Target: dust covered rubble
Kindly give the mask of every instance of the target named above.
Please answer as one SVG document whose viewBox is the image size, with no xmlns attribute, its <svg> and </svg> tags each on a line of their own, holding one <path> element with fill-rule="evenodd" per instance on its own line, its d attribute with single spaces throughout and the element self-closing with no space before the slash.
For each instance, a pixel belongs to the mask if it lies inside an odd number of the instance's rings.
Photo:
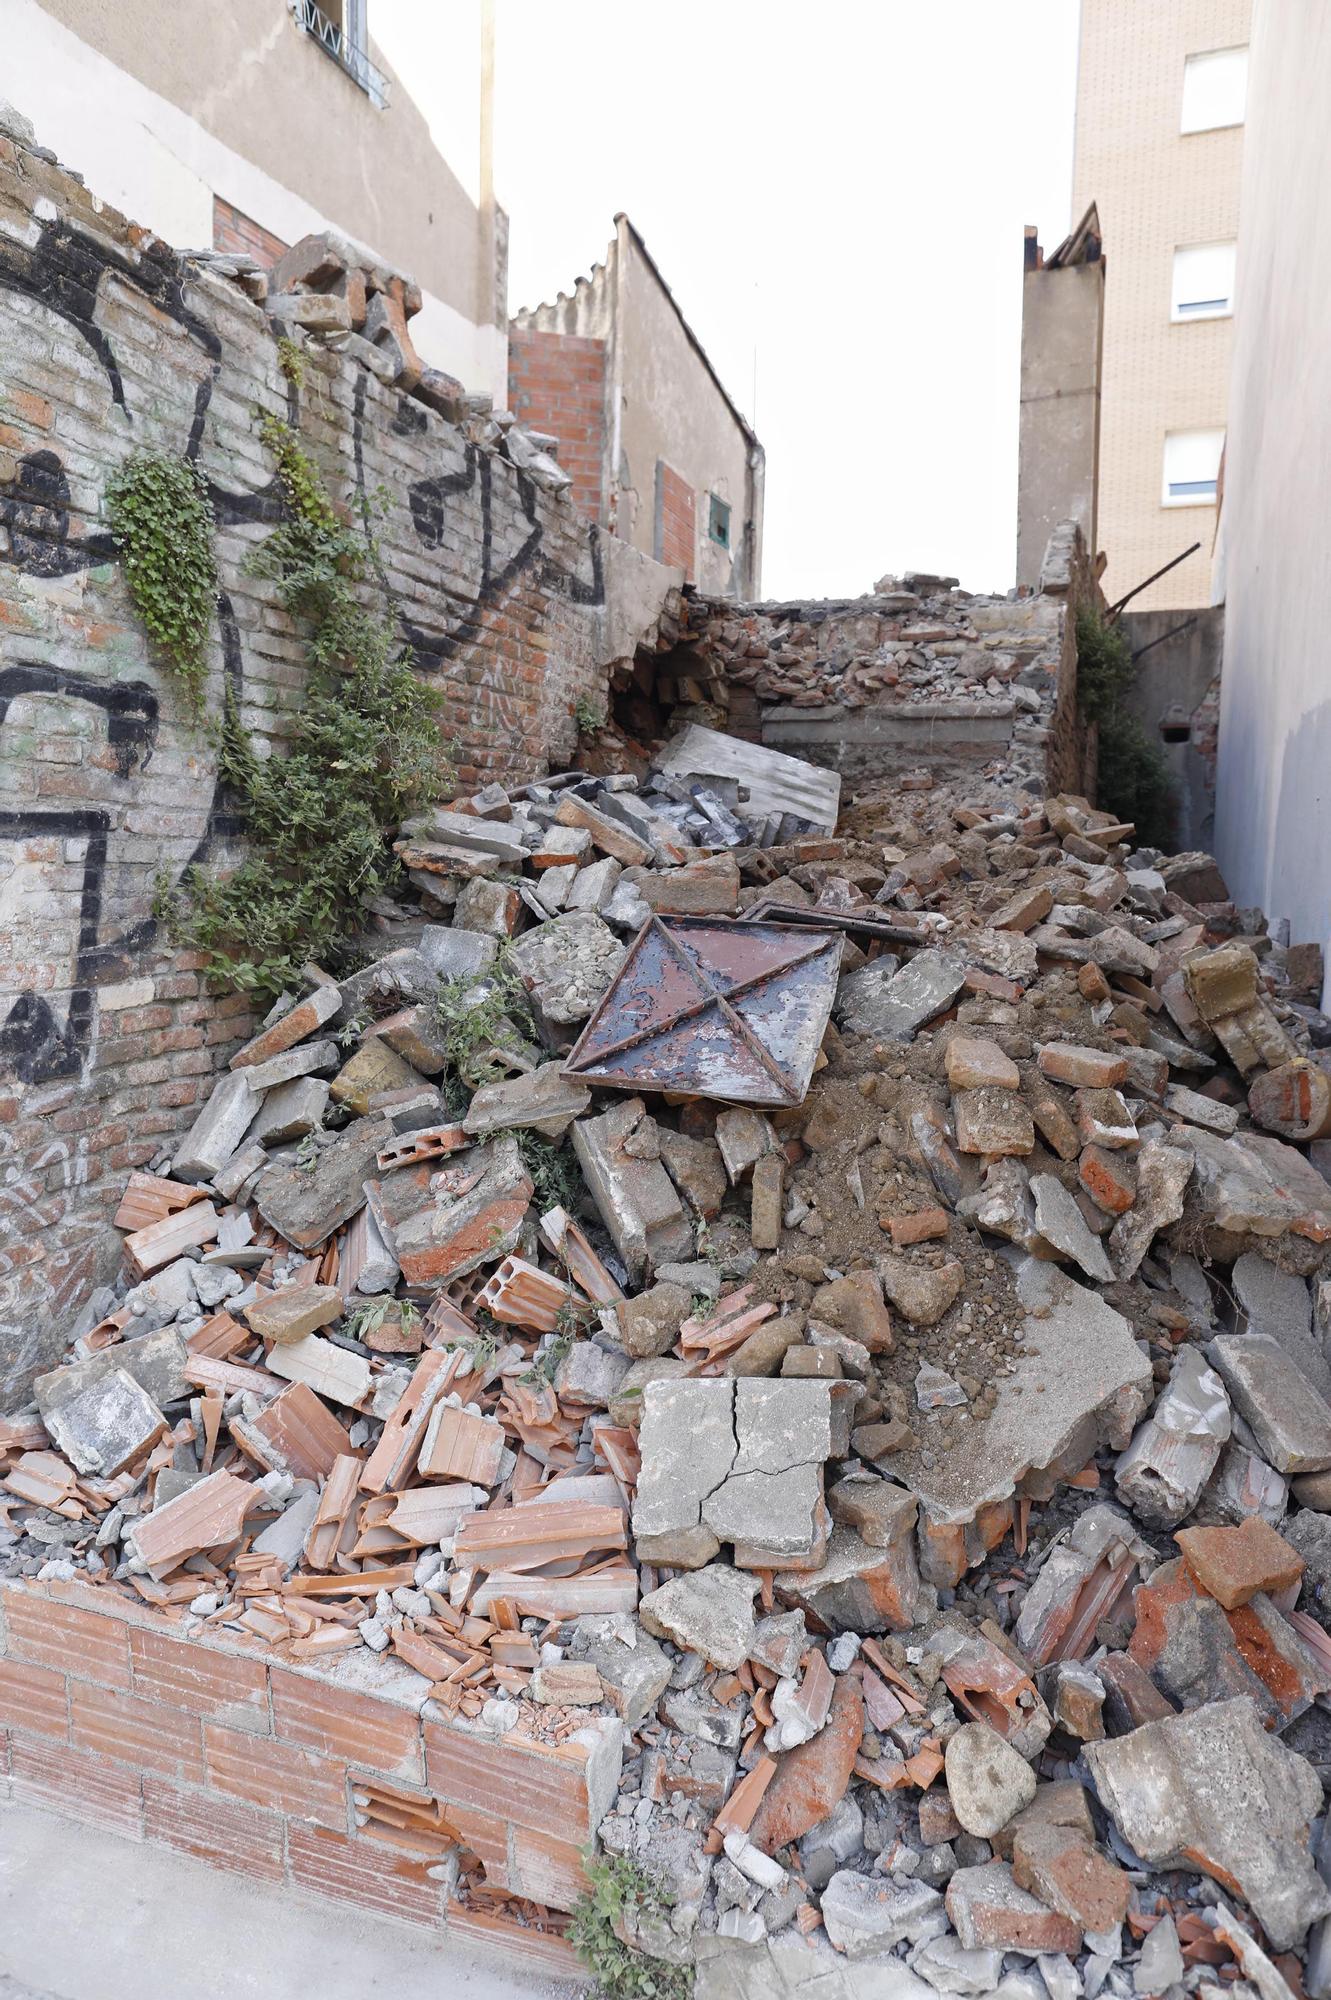
<svg viewBox="0 0 1331 2000">
<path fill-rule="evenodd" d="M 598 1727 L 621 1771 L 600 1841 L 657 1883 L 625 1933 L 646 1954 L 696 1970 L 701 1995 L 1000 1993 L 1019 2000 L 1161 1992 L 1331 1995 L 1331 1841 L 1322 1842 L 1331 1678 L 1330 1106 L 1319 958 L 1233 906 L 1211 857 L 1132 850 L 1132 832 L 1080 800 L 1004 790 L 1002 774 L 964 795 L 924 786 L 849 805 L 835 834 L 769 805 L 750 825 L 740 780 L 566 776 L 510 795 L 495 785 L 400 835 L 418 906 L 384 905 L 344 974 L 314 968 L 235 1058 L 188 1135 L 125 1187 L 126 1279 L 86 1302 L 61 1365 L 0 1426 L 0 1561 L 7 1573 L 131 1594 L 195 1632 L 241 1632 L 289 1659 L 405 1679 L 431 1711 L 516 1739 Z M 567 1068 L 568 1053 L 655 911 L 733 922 L 749 912 L 839 940 L 840 990 L 808 1093 L 798 1105 L 729 1104 L 721 1090 L 610 1092 Z M 459 1855 L 459 1894 L 514 1923 L 562 1932 L 568 1917 L 487 1888 L 478 1858 Z M 341 1595 L 305 1595 L 300 1579 L 339 1574 Z"/>
</svg>

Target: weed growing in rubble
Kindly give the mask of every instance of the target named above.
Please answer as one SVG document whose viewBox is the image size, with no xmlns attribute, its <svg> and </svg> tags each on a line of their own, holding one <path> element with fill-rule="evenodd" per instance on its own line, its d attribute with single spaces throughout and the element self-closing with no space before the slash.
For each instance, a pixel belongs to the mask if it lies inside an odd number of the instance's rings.
<svg viewBox="0 0 1331 2000">
<path fill-rule="evenodd" d="M 372 608 L 361 600 L 373 579 L 372 547 L 335 512 L 293 430 L 271 416 L 263 418 L 262 437 L 274 453 L 286 505 L 285 520 L 251 557 L 252 573 L 273 580 L 283 606 L 308 633 L 309 669 L 303 703 L 294 716 L 285 754 L 259 756 L 229 692 L 219 734 L 219 770 L 241 809 L 247 840 L 246 859 L 225 881 L 192 870 L 177 891 L 159 896 L 158 907 L 178 939 L 204 955 L 210 978 L 257 994 L 275 995 L 293 983 L 303 962 L 328 958 L 375 898 L 395 885 L 401 873 L 388 841 L 398 823 L 436 798 L 450 781 L 452 771 L 434 719 L 439 697 L 413 674 L 386 603 Z"/>
<path fill-rule="evenodd" d="M 391 1296 L 362 1301 L 347 1317 L 346 1330 L 353 1338 L 364 1342 L 368 1334 L 378 1331 L 388 1321 L 400 1324 L 404 1333 L 411 1334 L 420 1316 L 415 1306 L 408 1301 L 401 1301 Z"/>
<path fill-rule="evenodd" d="M 306 358 L 303 350 L 297 342 L 288 336 L 280 336 L 277 342 L 277 356 L 279 370 L 287 381 L 298 389 L 303 386 L 305 378 Z"/>
<path fill-rule="evenodd" d="M 567 1935 L 605 2000 L 690 2000 L 694 1987 L 693 1970 L 646 1956 L 623 1942 L 616 1927 L 627 1922 L 629 1929 L 661 1918 L 673 1900 L 657 1880 L 627 1857 L 604 1854 L 585 1857 L 584 1866 L 592 1891 L 575 1906 Z"/>
<path fill-rule="evenodd" d="M 524 1165 L 533 1184 L 533 1199 L 541 1213 L 558 1206 L 574 1213 L 581 1195 L 582 1186 L 576 1163 L 566 1142 L 551 1141 L 531 1128 L 518 1128 L 511 1135 L 516 1138 Z"/>
<path fill-rule="evenodd" d="M 501 949 L 493 965 L 481 976 L 464 976 L 442 983 L 435 998 L 435 1012 L 443 1034 L 448 1064 L 471 1090 L 498 1080 L 507 1073 L 507 1067 L 494 1052 L 519 1048 L 531 1025 L 528 994 L 506 948 Z"/>
<path fill-rule="evenodd" d="M 182 690 L 192 714 L 201 714 L 208 668 L 207 643 L 219 583 L 213 544 L 214 514 L 206 483 L 196 464 L 158 452 L 140 449 L 132 454 L 107 483 L 106 496 L 110 529 L 123 559 L 124 574 L 133 601 L 154 646 Z"/>
<path fill-rule="evenodd" d="M 1097 804 L 1135 825 L 1140 845 L 1168 846 L 1171 836 L 1173 797 L 1167 760 L 1161 747 L 1126 706 L 1137 676 L 1129 642 L 1125 633 L 1092 608 L 1084 605 L 1077 615 L 1077 701 L 1084 720 L 1098 725 Z"/>
<path fill-rule="evenodd" d="M 574 701 L 572 713 L 576 728 L 579 736 L 593 735 L 605 726 L 606 718 L 604 710 L 596 705 L 588 696 L 581 695 Z"/>
</svg>

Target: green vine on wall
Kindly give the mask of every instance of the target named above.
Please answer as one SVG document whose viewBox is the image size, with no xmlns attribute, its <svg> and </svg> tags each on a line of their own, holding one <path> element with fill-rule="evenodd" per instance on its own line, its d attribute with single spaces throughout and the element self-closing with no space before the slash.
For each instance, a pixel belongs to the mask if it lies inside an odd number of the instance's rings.
<svg viewBox="0 0 1331 2000">
<path fill-rule="evenodd" d="M 177 939 L 202 953 L 211 979 L 268 997 L 291 986 L 304 962 L 331 957 L 377 896 L 397 885 L 401 873 L 388 841 L 397 824 L 445 791 L 453 773 L 435 721 L 439 696 L 413 674 L 387 605 L 361 602 L 373 579 L 372 547 L 336 512 L 296 434 L 271 415 L 263 420 L 262 437 L 276 458 L 287 517 L 250 558 L 250 572 L 273 582 L 285 610 L 306 629 L 309 660 L 304 697 L 283 751 L 263 757 L 248 736 L 230 690 L 219 732 L 220 769 L 244 819 L 248 852 L 238 869 L 224 880 L 192 869 L 176 892 L 163 892 L 157 904 Z"/>
<path fill-rule="evenodd" d="M 207 642 L 219 582 L 213 543 L 214 515 L 205 480 L 195 463 L 146 449 L 135 451 L 109 480 L 106 494 L 110 529 L 121 555 L 126 583 L 153 645 L 180 686 L 193 716 L 201 715 L 208 667 Z"/>
</svg>

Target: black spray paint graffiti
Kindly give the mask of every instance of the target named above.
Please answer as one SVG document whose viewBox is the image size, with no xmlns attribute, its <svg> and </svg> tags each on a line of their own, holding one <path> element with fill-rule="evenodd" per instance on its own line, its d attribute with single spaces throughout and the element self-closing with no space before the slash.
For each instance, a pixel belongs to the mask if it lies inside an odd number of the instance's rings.
<svg viewBox="0 0 1331 2000">
<path fill-rule="evenodd" d="M 604 602 L 603 560 L 597 526 L 589 526 L 590 579 L 583 579 L 542 554 L 545 530 L 539 515 L 536 484 L 513 467 L 519 502 L 528 530 L 516 550 L 499 564 L 494 557 L 493 487 L 495 459 L 469 442 L 464 449 L 464 468 L 412 484 L 407 494 L 415 535 L 423 548 L 436 551 L 444 541 L 447 500 L 478 489 L 481 515 L 481 565 L 476 595 L 454 623 L 445 631 L 429 632 L 411 619 L 401 605 L 381 563 L 378 567 L 382 586 L 393 603 L 418 671 L 436 674 L 481 632 L 486 608 L 500 599 L 523 573 L 535 567 L 539 583 L 575 603 L 595 608 Z M 353 411 L 353 445 L 356 488 L 360 510 L 368 530 L 371 514 L 364 463 L 364 416 L 369 377 L 362 369 L 356 383 Z M 408 425 L 400 403 L 393 430 L 404 435 Z M 427 428 L 422 412 L 422 423 L 409 426 L 414 430 Z"/>
<path fill-rule="evenodd" d="M 221 338 L 184 300 L 182 263 L 163 245 L 151 246 L 137 262 L 119 256 L 104 243 L 84 236 L 67 223 L 45 224 L 35 247 L 0 242 L 0 286 L 33 298 L 75 328 L 103 367 L 113 403 L 132 422 L 114 346 L 95 320 L 101 279 L 113 273 L 187 332 L 207 357 L 208 369 L 196 390 L 185 456 L 196 460 L 222 354 Z M 78 1075 L 91 1047 L 97 980 L 125 971 L 134 954 L 153 942 L 158 926 L 151 916 L 134 926 L 113 946 L 98 942 L 112 817 L 102 809 L 77 812 L 0 813 L 0 841 L 75 838 L 84 842 L 76 964 L 66 1018 L 62 1025 L 47 1000 L 34 992 L 19 993 L 0 1029 L 0 1067 L 30 1084 Z M 114 540 L 104 533 L 70 536 L 70 485 L 57 453 L 45 448 L 21 458 L 14 477 L 0 488 L 0 524 L 10 532 L 3 560 L 34 578 L 55 579 L 118 558 Z M 119 779 L 147 767 L 158 732 L 158 697 L 140 681 L 102 686 L 80 674 L 35 663 L 19 663 L 0 674 L 0 728 L 16 696 L 54 693 L 104 710 Z M 280 519 L 280 492 L 275 478 L 264 491 L 234 494 L 208 481 L 218 525 Z M 238 831 L 238 818 L 216 779 L 204 831 L 186 866 L 200 864 L 215 843 Z M 217 602 L 227 680 L 237 699 L 243 686 L 243 655 L 230 599 L 221 591 Z M 288 411 L 297 415 L 294 385 L 288 385 Z"/>
</svg>

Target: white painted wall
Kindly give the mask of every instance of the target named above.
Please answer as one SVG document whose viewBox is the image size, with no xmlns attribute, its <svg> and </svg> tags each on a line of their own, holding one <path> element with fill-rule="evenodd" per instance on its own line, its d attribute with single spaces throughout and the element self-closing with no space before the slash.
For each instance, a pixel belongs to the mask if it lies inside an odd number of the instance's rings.
<svg viewBox="0 0 1331 2000">
<path fill-rule="evenodd" d="M 1331 9 L 1305 0 L 1257 0 L 1252 41 L 1236 296 L 1235 346 L 1223 499 L 1223 572 L 1216 585 L 1226 604 L 1217 801 L 1217 853 L 1235 900 L 1290 919 L 1294 939 L 1331 945 L 1331 433 L 1331 378 L 1327 364 L 1331 300 L 1331 234 L 1324 211 L 1331 178 Z"/>
<path fill-rule="evenodd" d="M 348 237 L 353 233 L 220 141 L 188 113 L 150 89 L 71 32 L 33 0 L 0 0 L 0 92 L 35 125 L 37 139 L 83 176 L 93 193 L 181 249 L 212 246 L 214 192 L 287 242 L 331 228 Z M 500 406 L 507 403 L 506 331 L 493 325 L 477 326 L 447 302 L 425 290 L 421 313 L 411 322 L 412 338 L 423 360 L 459 378 L 468 390 L 492 393 Z M 275 33 L 288 30 L 284 13 L 276 13 Z"/>
</svg>

